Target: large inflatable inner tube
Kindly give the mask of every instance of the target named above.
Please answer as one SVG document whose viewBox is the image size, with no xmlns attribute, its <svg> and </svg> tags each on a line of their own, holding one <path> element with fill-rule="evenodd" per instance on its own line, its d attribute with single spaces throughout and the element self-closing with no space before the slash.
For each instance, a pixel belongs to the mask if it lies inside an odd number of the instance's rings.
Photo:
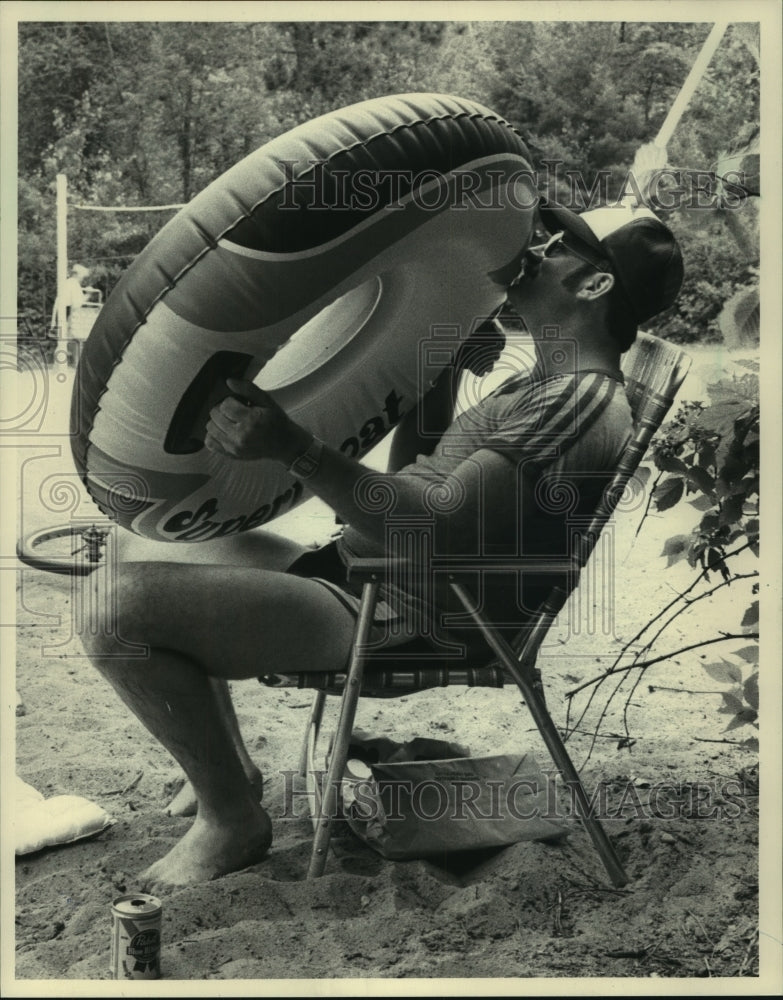
<svg viewBox="0 0 783 1000">
<path fill-rule="evenodd" d="M 226 376 L 245 377 L 268 389 L 290 415 L 330 445 L 359 458 L 382 439 L 449 360 L 459 341 L 502 303 L 530 237 L 537 195 L 525 145 L 511 126 L 485 107 L 449 96 L 416 93 L 364 102 L 308 122 L 263 146 L 218 178 L 175 216 L 132 263 L 102 309 L 83 350 L 71 409 L 71 437 L 76 466 L 91 496 L 105 514 L 140 535 L 161 540 L 203 540 L 254 528 L 284 513 L 304 498 L 303 487 L 275 462 L 237 462 L 203 447 L 208 411 L 227 394 Z"/>
</svg>

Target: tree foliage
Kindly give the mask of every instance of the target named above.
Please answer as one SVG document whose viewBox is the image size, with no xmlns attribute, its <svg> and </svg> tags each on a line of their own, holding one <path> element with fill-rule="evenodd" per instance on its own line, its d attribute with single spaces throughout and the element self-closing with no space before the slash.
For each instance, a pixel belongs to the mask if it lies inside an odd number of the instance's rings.
<svg viewBox="0 0 783 1000">
<path fill-rule="evenodd" d="M 430 91 L 455 93 L 492 107 L 508 118 L 528 140 L 537 167 L 554 158 L 583 177 L 588 187 L 601 170 L 610 176 L 609 194 L 616 194 L 639 146 L 654 137 L 700 48 L 709 26 L 685 23 L 569 22 L 125 22 L 22 22 L 19 27 L 19 227 L 19 309 L 41 322 L 49 315 L 54 294 L 55 252 L 54 210 L 56 173 L 67 173 L 71 204 L 139 205 L 183 203 L 246 154 L 287 129 L 342 105 L 395 92 Z M 758 122 L 758 64 L 746 26 L 733 26 L 717 52 L 670 146 L 670 163 L 706 170 L 748 123 Z M 668 220 L 682 241 L 689 270 L 680 303 L 657 323 L 655 331 L 679 340 L 719 339 L 722 303 L 755 282 L 754 259 L 737 259 L 735 244 L 724 220 L 678 211 Z M 70 257 L 92 266 L 91 282 L 109 291 L 126 265 L 168 216 L 69 212 Z"/>
<path fill-rule="evenodd" d="M 682 402 L 673 418 L 656 433 L 649 451 L 658 473 L 638 533 L 652 504 L 660 513 L 688 503 L 695 521 L 690 532 L 674 534 L 665 541 L 661 554 L 668 567 L 686 560 L 694 574 L 685 590 L 674 590 L 670 601 L 654 612 L 622 646 L 608 668 L 568 692 L 567 732 L 579 729 L 599 691 L 608 682 L 611 690 L 600 712 L 599 727 L 614 699 L 624 693 L 624 732 L 617 749 L 634 745 L 627 717 L 645 673 L 655 665 L 677 663 L 679 655 L 719 644 L 731 652 L 702 664 L 710 680 L 726 685 L 718 712 L 730 716 L 724 732 L 758 726 L 759 620 L 758 571 L 753 564 L 759 553 L 759 392 L 758 365 L 748 360 L 745 374 L 720 381 L 708 387 L 708 402 Z M 667 642 L 675 624 L 725 588 L 733 589 L 738 612 L 682 648 L 659 648 Z M 758 738 L 754 734 L 739 741 L 750 749 L 758 750 Z M 578 709 L 576 697 L 589 690 L 586 702 Z"/>
<path fill-rule="evenodd" d="M 698 519 L 690 533 L 669 537 L 662 552 L 669 566 L 685 558 L 707 583 L 715 573 L 728 586 L 733 578 L 730 560 L 744 550 L 759 556 L 759 460 L 759 380 L 756 368 L 738 377 L 723 380 L 709 387 L 709 403 L 692 402 L 682 404 L 672 420 L 662 428 L 653 443 L 652 455 L 659 474 L 651 496 L 657 509 L 662 512 L 685 500 L 693 507 Z M 735 661 L 722 660 L 703 665 L 712 678 L 732 685 L 732 690 L 724 693 L 721 712 L 731 715 L 726 731 L 750 724 L 755 726 L 758 712 L 758 642 L 751 642 L 735 652 Z M 747 634 L 758 630 L 759 604 L 757 597 L 741 608 L 736 625 Z M 752 585 L 752 596 L 757 595 L 758 585 Z"/>
</svg>

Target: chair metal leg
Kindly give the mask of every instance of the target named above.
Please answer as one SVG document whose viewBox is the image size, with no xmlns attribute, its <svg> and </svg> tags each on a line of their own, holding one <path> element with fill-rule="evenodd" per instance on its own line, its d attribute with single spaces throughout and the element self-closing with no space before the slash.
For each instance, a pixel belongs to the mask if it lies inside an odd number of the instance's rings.
<svg viewBox="0 0 783 1000">
<path fill-rule="evenodd" d="M 570 758 L 563 742 L 535 686 L 535 680 L 528 666 L 520 663 L 509 644 L 474 610 L 472 598 L 462 585 L 452 579 L 451 587 L 481 630 L 487 643 L 512 676 L 520 689 L 538 729 L 562 777 L 575 794 L 578 814 L 600 856 L 611 881 L 618 888 L 627 884 L 628 878 L 610 840 L 594 811 L 577 771 Z"/>
<path fill-rule="evenodd" d="M 314 696 L 304 736 L 299 765 L 299 777 L 306 778 L 308 769 L 308 760 L 310 756 L 310 747 L 315 745 L 319 736 L 321 722 L 326 699 L 326 692 L 322 690 L 317 690 Z"/>
<path fill-rule="evenodd" d="M 320 781 L 322 772 L 316 763 L 316 750 L 320 734 L 322 718 L 326 700 L 326 691 L 317 691 L 314 696 L 304 736 L 299 766 L 299 775 L 306 781 L 306 790 L 309 797 L 309 810 L 314 832 L 317 827 L 317 818 L 321 813 L 321 805 L 322 787 Z"/>
<path fill-rule="evenodd" d="M 331 823 L 337 811 L 338 796 L 347 761 L 348 751 L 361 688 L 367 646 L 379 588 L 379 581 L 374 579 L 364 584 L 361 603 L 349 668 L 342 697 L 340 715 L 323 789 L 308 874 L 308 878 L 320 877 L 325 869 L 331 834 Z"/>
</svg>

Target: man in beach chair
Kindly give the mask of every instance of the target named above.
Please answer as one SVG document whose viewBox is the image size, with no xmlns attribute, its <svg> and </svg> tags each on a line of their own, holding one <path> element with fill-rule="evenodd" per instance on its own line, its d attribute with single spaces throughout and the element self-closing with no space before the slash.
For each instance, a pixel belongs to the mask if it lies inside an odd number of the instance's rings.
<svg viewBox="0 0 783 1000">
<path fill-rule="evenodd" d="M 205 445 L 238 461 L 264 458 L 282 463 L 335 511 L 345 528 L 338 540 L 314 552 L 269 534 L 258 544 L 266 553 L 255 565 L 193 565 L 139 562 L 122 565 L 113 602 L 119 616 L 115 628 L 98 628 L 85 642 L 92 661 L 132 711 L 183 767 L 197 799 L 197 819 L 173 849 L 144 873 L 147 884 L 185 884 L 213 878 L 260 861 L 272 843 L 271 821 L 259 801 L 259 774 L 243 747 L 224 682 L 261 675 L 343 670 L 352 646 L 362 587 L 346 578 L 349 557 L 384 555 L 390 515 L 413 525 L 425 520 L 433 553 L 459 556 L 523 552 L 530 536 L 524 526 L 541 478 L 561 475 L 585 485 L 585 509 L 592 509 L 631 434 L 632 421 L 620 367 L 620 355 L 632 345 L 639 325 L 674 303 L 684 275 L 681 254 L 671 231 L 649 212 L 606 207 L 577 216 L 564 208 L 541 206 L 541 219 L 552 238 L 526 254 L 524 271 L 508 291 L 509 304 L 520 314 L 536 345 L 534 370 L 513 377 L 453 420 L 456 379 L 463 368 L 483 373 L 499 353 L 499 341 L 482 351 L 482 337 L 473 337 L 398 428 L 391 454 L 392 472 L 380 473 L 318 441 L 254 384 L 229 380 L 230 395 L 212 411 Z M 442 613 L 452 610 L 447 587 L 424 577 L 386 583 L 375 611 L 372 636 L 380 644 L 401 647 L 423 635 L 433 644 L 456 643 L 469 653 L 477 631 L 441 626 Z M 488 612 L 512 631 L 524 616 L 517 589 L 501 579 L 481 587 Z M 147 657 L 127 656 L 127 642 L 148 646 Z"/>
</svg>

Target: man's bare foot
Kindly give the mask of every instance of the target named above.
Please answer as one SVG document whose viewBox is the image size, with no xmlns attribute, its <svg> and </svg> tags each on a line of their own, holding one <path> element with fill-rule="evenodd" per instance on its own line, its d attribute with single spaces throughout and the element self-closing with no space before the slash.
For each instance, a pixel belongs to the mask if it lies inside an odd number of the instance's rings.
<svg viewBox="0 0 783 1000">
<path fill-rule="evenodd" d="M 245 816 L 241 822 L 234 818 L 224 824 L 204 820 L 198 815 L 193 825 L 169 853 L 149 867 L 140 877 L 144 887 L 150 889 L 168 886 L 187 885 L 210 880 L 247 867 L 263 859 L 272 843 L 271 819 L 259 804 L 252 818 Z"/>
<path fill-rule="evenodd" d="M 169 816 L 189 816 L 196 815 L 197 809 L 197 800 L 190 782 L 186 779 L 165 810 Z M 264 780 L 261 771 L 254 767 L 252 771 L 247 772 L 248 779 L 257 792 L 259 803 L 263 798 L 263 788 Z"/>
<path fill-rule="evenodd" d="M 196 814 L 197 810 L 197 800 L 191 784 L 187 779 L 180 779 L 181 783 L 178 790 L 165 809 L 166 814 L 173 816 L 192 816 Z"/>
</svg>

